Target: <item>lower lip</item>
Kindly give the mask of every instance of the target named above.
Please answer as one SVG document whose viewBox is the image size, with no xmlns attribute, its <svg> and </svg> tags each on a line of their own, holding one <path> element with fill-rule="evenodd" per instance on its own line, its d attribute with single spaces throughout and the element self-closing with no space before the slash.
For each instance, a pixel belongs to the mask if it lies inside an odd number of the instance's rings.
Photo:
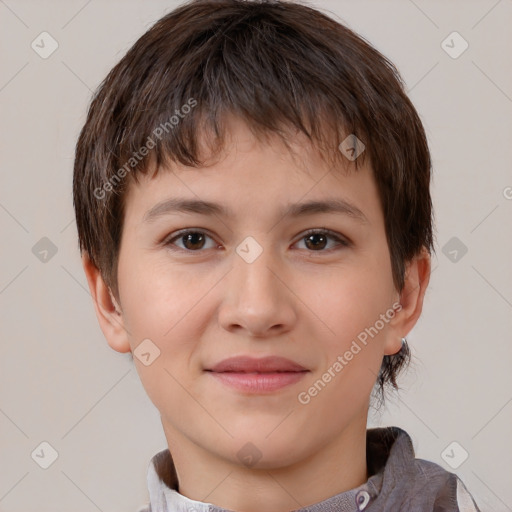
<svg viewBox="0 0 512 512">
<path fill-rule="evenodd" d="M 303 378 L 307 371 L 300 372 L 287 372 L 265 373 L 246 373 L 224 372 L 209 372 L 214 377 L 224 384 L 241 391 L 256 393 L 259 392 L 269 392 L 278 390 L 298 382 Z"/>
</svg>

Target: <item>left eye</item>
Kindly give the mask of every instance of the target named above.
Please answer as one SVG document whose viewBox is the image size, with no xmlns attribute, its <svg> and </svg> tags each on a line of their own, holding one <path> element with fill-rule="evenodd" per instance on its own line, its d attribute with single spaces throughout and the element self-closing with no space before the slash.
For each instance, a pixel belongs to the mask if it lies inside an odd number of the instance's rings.
<svg viewBox="0 0 512 512">
<path fill-rule="evenodd" d="M 348 247 L 349 243 L 343 238 L 331 231 L 326 229 L 313 229 L 304 234 L 299 241 L 304 241 L 306 245 L 310 244 L 309 248 L 313 247 L 315 252 L 327 252 L 322 250 L 318 251 L 318 248 L 325 249 L 327 242 L 329 238 L 333 240 L 338 243 L 336 245 L 344 247 Z M 333 248 L 331 247 L 329 250 Z"/>
<path fill-rule="evenodd" d="M 174 246 L 182 250 L 189 252 L 200 252 L 201 249 L 207 249 L 216 247 L 217 245 L 211 236 L 200 230 L 183 230 L 163 243 L 174 251 Z M 348 247 L 350 243 L 337 234 L 327 229 L 314 229 L 306 232 L 296 243 L 303 242 L 306 244 L 306 248 L 314 252 L 323 252 L 328 244 L 328 240 L 330 239 L 336 242 L 335 246 Z M 207 238 L 212 241 L 209 247 L 205 247 Z M 181 242 L 184 247 L 180 247 L 175 241 Z M 331 246 L 328 250 L 332 250 Z"/>
</svg>

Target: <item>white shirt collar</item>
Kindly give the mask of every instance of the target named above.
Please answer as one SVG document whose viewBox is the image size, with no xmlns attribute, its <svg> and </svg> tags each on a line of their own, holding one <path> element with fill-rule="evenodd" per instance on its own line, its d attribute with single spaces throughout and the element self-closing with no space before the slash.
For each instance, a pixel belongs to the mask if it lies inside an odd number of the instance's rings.
<svg viewBox="0 0 512 512">
<path fill-rule="evenodd" d="M 175 490 L 170 488 L 161 481 L 154 466 L 154 460 L 152 459 L 148 468 L 147 479 L 151 508 L 151 512 L 208 512 L 210 508 L 210 504 L 190 499 L 184 496 Z"/>
</svg>

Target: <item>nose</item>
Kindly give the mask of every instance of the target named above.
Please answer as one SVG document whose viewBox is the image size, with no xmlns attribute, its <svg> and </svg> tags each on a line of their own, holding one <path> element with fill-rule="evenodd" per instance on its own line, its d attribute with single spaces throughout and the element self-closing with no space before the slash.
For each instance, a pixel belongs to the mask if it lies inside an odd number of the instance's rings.
<svg viewBox="0 0 512 512">
<path fill-rule="evenodd" d="M 224 280 L 223 299 L 218 312 L 220 326 L 229 332 L 244 331 L 249 335 L 255 337 L 267 337 L 286 332 L 291 329 L 297 318 L 296 301 L 290 287 L 290 274 L 271 249 L 264 249 L 254 261 L 237 253 L 233 254 L 233 267 Z"/>
</svg>

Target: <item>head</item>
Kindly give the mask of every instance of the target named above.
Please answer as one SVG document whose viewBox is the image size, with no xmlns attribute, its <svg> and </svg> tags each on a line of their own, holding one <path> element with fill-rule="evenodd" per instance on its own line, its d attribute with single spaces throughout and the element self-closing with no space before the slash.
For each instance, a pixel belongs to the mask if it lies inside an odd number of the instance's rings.
<svg viewBox="0 0 512 512">
<path fill-rule="evenodd" d="M 132 353 L 146 338 L 160 355 L 148 367 L 134 357 L 142 382 L 169 429 L 186 431 L 192 439 L 229 450 L 229 440 L 219 441 L 218 434 L 189 427 L 192 417 L 205 414 L 198 401 L 209 404 L 210 415 L 229 424 L 234 435 L 272 429 L 285 408 L 297 407 L 293 424 L 280 428 L 285 440 L 324 428 L 329 416 L 333 433 L 368 407 L 371 390 L 397 386 L 396 377 L 410 357 L 401 342 L 418 320 L 428 280 L 433 242 L 430 185 L 431 163 L 424 129 L 395 66 L 361 37 L 317 10 L 292 2 L 224 0 L 201 0 L 186 3 L 161 19 L 138 40 L 97 89 L 77 144 L 73 188 L 80 250 L 100 325 L 112 349 Z M 267 396 L 242 396 L 210 381 L 205 371 L 220 359 L 241 354 L 284 356 L 301 364 L 310 372 L 302 382 Z M 177 211 L 162 206 L 168 199 L 189 201 Z M 318 203 L 338 201 L 336 212 Z M 346 353 L 341 369 L 334 364 Z M 355 152 L 346 149 L 355 140 Z"/>
</svg>

